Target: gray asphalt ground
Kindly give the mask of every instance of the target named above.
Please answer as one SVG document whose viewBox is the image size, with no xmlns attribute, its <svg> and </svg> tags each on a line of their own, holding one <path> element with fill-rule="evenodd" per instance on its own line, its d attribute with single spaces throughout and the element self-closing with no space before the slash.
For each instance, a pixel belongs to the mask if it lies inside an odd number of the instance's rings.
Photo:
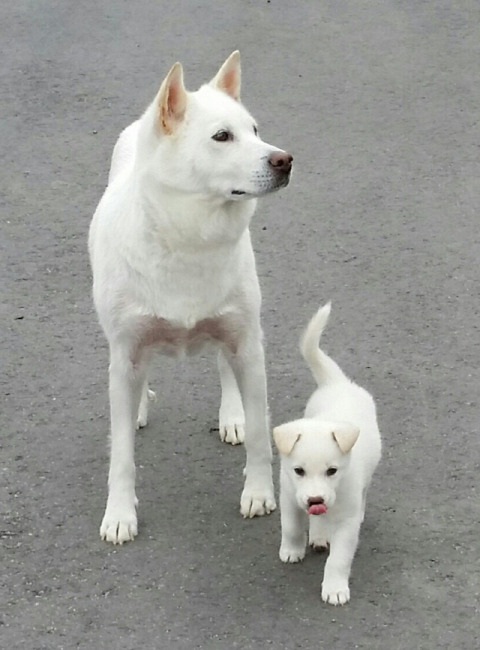
<svg viewBox="0 0 480 650">
<path fill-rule="evenodd" d="M 143 0 L 132 2 L 18 0 L 0 5 L 1 279 L 0 646 L 9 649 L 289 649 L 473 649 L 479 647 L 479 505 L 477 487 L 479 464 L 479 208 L 480 6 L 468 1 L 367 0 L 174 2 Z M 152 383 L 160 399 L 137 443 L 140 532 L 136 542 L 115 548 L 100 541 L 98 531 L 105 503 L 108 456 L 107 349 L 92 306 L 86 239 L 90 218 L 105 186 L 111 149 L 120 130 L 145 109 L 174 60 L 184 62 L 187 86 L 194 89 L 213 75 L 222 61 L 235 48 L 242 50 L 244 102 L 260 123 L 263 138 L 293 153 L 296 169 L 289 188 L 262 201 L 251 226 L 263 294 L 271 417 L 273 425 L 300 415 L 314 384 L 296 349 L 301 330 L 319 304 L 332 298 L 334 311 L 323 344 L 349 374 L 376 395 L 385 453 L 373 484 L 352 576 L 352 603 L 340 609 L 322 604 L 319 593 L 325 557 L 309 554 L 301 565 L 283 565 L 278 558 L 280 514 L 245 522 L 238 513 L 245 450 L 221 445 L 215 430 L 220 391 L 213 357 L 208 354 L 179 364 L 158 358 Z"/>
</svg>

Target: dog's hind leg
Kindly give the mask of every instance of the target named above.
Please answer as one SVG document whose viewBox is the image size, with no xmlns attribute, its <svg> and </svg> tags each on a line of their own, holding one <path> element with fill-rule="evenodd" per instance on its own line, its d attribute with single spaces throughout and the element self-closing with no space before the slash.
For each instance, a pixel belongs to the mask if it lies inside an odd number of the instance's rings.
<svg viewBox="0 0 480 650">
<path fill-rule="evenodd" d="M 242 400 L 236 379 L 232 369 L 222 350 L 220 350 L 217 359 L 221 385 L 221 403 L 219 411 L 219 432 L 221 440 L 234 445 L 244 442 L 245 434 L 245 418 Z"/>
<path fill-rule="evenodd" d="M 148 422 L 148 414 L 149 402 L 155 402 L 157 398 L 155 392 L 149 389 L 147 374 L 145 368 L 145 376 L 142 387 L 141 391 L 141 395 L 137 418 L 136 423 L 136 428 L 137 430 L 146 426 Z"/>
<path fill-rule="evenodd" d="M 140 402 L 136 424 L 136 429 L 144 428 L 148 423 L 148 408 L 149 402 L 155 402 L 157 398 L 156 397 L 156 393 L 148 388 L 148 381 L 145 379 L 142 389 L 141 397 Z"/>
<path fill-rule="evenodd" d="M 137 522 L 136 507 L 134 450 L 135 424 L 146 374 L 145 364 L 134 365 L 130 358 L 129 351 L 122 346 L 110 345 L 109 389 L 111 421 L 111 444 L 110 465 L 108 481 L 109 490 L 105 514 L 100 529 L 101 538 L 117 545 L 133 539 L 137 534 Z"/>
</svg>

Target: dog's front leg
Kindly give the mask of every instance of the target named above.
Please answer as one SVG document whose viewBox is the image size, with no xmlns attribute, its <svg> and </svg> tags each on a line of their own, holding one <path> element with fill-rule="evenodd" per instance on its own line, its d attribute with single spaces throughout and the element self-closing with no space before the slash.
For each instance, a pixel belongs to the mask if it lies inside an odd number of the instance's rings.
<svg viewBox="0 0 480 650">
<path fill-rule="evenodd" d="M 322 586 L 322 599 L 327 603 L 335 605 L 342 605 L 349 601 L 350 597 L 349 584 L 350 571 L 354 555 L 357 547 L 361 522 L 359 519 L 351 519 L 341 524 L 332 534 L 330 541 L 330 553 L 325 566 L 324 575 Z"/>
<path fill-rule="evenodd" d="M 241 498 L 240 510 L 242 515 L 249 518 L 271 513 L 276 507 L 273 488 L 272 469 L 272 453 L 268 426 L 266 384 L 264 353 L 260 332 L 257 337 L 251 336 L 241 342 L 235 354 L 231 355 L 230 360 L 242 397 L 245 414 L 245 440 L 246 454 L 245 483 Z"/>
<path fill-rule="evenodd" d="M 218 358 L 218 366 L 221 384 L 221 403 L 219 411 L 219 431 L 221 440 L 234 445 L 244 442 L 245 434 L 245 418 L 241 396 L 234 373 L 223 351 L 219 349 Z"/>
<path fill-rule="evenodd" d="M 111 425 L 111 443 L 110 466 L 108 482 L 109 490 L 106 509 L 100 530 L 101 539 L 117 544 L 134 539 L 137 534 L 137 525 L 135 484 L 134 443 L 136 417 L 145 376 L 143 369 L 134 367 L 126 350 L 110 348 L 109 388 Z"/>
</svg>

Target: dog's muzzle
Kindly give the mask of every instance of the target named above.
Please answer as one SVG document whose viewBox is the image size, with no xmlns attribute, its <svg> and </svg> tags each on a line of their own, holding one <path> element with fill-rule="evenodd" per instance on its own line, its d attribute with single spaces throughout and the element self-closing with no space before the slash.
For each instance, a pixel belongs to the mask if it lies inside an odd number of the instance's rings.
<svg viewBox="0 0 480 650">
<path fill-rule="evenodd" d="M 254 192 L 237 189 L 231 191 L 230 196 L 235 197 L 239 197 L 250 198 L 259 197 L 278 190 L 288 185 L 290 178 L 290 174 L 292 167 L 293 157 L 285 151 L 275 151 L 269 155 L 267 160 L 269 173 L 260 173 L 254 181 L 258 189 Z"/>
</svg>

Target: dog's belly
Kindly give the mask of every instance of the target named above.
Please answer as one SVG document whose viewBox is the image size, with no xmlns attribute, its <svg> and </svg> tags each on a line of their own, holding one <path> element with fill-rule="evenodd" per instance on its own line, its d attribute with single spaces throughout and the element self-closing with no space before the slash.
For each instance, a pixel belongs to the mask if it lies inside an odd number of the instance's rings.
<svg viewBox="0 0 480 650">
<path fill-rule="evenodd" d="M 141 323 L 139 335 L 132 357 L 135 364 L 139 360 L 141 353 L 146 349 L 152 349 L 163 354 L 174 356 L 185 354 L 189 355 L 197 353 L 208 343 L 222 344 L 235 353 L 237 346 L 237 338 L 231 324 L 224 317 L 207 318 L 197 322 L 193 327 L 189 328 L 173 324 L 163 318 L 151 318 Z"/>
</svg>

